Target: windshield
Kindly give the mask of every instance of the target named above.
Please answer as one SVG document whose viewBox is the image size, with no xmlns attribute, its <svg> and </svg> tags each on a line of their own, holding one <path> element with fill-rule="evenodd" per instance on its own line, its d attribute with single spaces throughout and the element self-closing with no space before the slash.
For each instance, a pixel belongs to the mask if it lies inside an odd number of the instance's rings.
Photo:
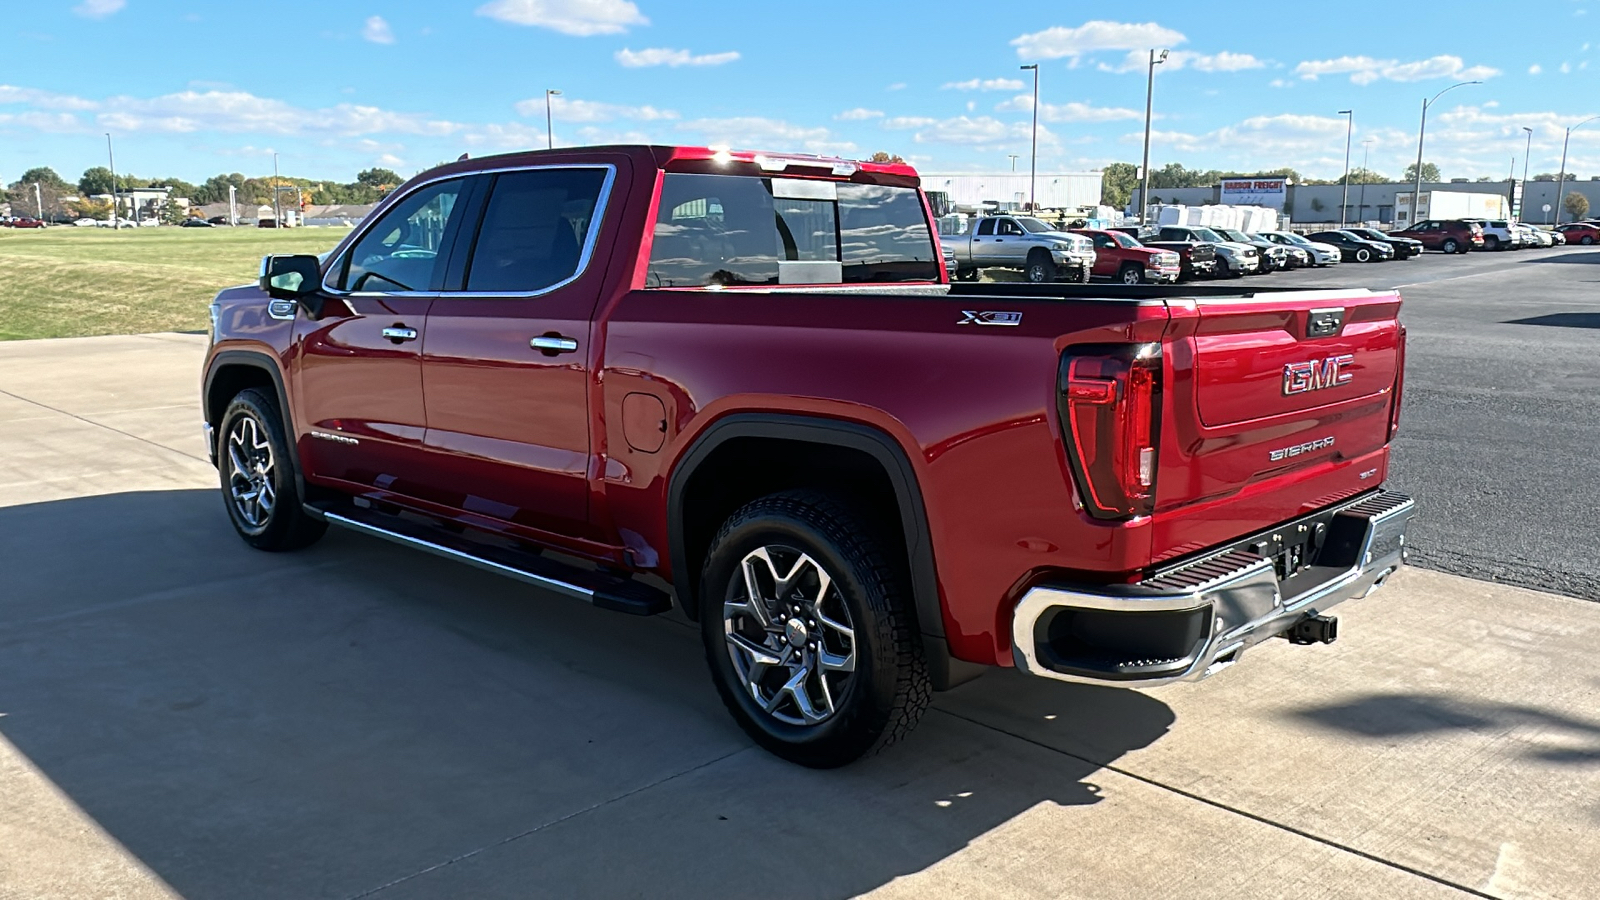
<svg viewBox="0 0 1600 900">
<path fill-rule="evenodd" d="M 1223 235 L 1230 240 L 1238 242 L 1251 243 L 1253 239 L 1251 237 L 1236 229 L 1216 229 Z"/>
<path fill-rule="evenodd" d="M 1036 218 L 1028 217 L 1016 217 L 1015 219 L 1028 233 L 1041 233 L 1058 231 L 1059 229 Z"/>
<path fill-rule="evenodd" d="M 1143 246 L 1140 242 L 1131 236 L 1120 232 L 1110 232 L 1109 237 L 1122 248 L 1137 248 Z"/>
<path fill-rule="evenodd" d="M 1225 242 L 1229 239 L 1224 238 L 1215 231 L 1208 228 L 1195 228 L 1191 230 L 1194 235 L 1204 241 L 1217 242 Z"/>
</svg>

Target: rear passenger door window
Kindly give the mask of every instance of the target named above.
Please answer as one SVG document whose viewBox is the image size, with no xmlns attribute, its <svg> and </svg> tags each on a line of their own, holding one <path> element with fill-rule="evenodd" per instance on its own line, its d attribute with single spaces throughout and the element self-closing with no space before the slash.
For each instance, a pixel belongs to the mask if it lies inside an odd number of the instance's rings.
<svg viewBox="0 0 1600 900">
<path fill-rule="evenodd" d="M 596 168 L 558 168 L 516 171 L 496 176 L 482 214 L 481 226 L 466 267 L 465 289 L 468 293 L 507 294 L 530 294 L 549 290 L 578 276 L 592 250 L 591 234 L 597 226 L 596 213 L 610 169 Z"/>
</svg>

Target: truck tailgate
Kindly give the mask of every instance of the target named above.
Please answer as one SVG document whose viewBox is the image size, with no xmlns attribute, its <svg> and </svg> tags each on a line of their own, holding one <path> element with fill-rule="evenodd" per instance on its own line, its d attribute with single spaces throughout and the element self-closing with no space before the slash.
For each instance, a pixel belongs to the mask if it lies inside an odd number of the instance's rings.
<svg viewBox="0 0 1600 900">
<path fill-rule="evenodd" d="M 1398 319 L 1402 299 L 1394 292 L 1340 290 L 1291 292 L 1171 301 L 1172 325 L 1167 337 L 1172 356 L 1156 492 L 1152 555 L 1159 562 L 1253 530 L 1264 528 L 1380 485 L 1386 474 L 1387 450 L 1403 358 L 1404 332 Z"/>
</svg>

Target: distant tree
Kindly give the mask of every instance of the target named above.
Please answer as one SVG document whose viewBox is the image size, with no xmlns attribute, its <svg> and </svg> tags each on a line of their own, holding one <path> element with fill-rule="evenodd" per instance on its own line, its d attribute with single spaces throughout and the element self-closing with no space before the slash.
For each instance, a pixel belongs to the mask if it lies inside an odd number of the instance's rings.
<svg viewBox="0 0 1600 900">
<path fill-rule="evenodd" d="M 1475 180 L 1480 183 L 1484 183 L 1493 182 L 1495 179 L 1491 176 L 1480 176 Z"/>
<path fill-rule="evenodd" d="M 402 183 L 403 179 L 394 171 L 384 168 L 371 168 L 358 173 L 356 179 L 357 183 L 380 190 L 388 190 Z"/>
<path fill-rule="evenodd" d="M 1555 173 L 1540 173 L 1532 176 L 1530 180 L 1537 182 L 1554 182 L 1558 180 L 1558 175 Z"/>
<path fill-rule="evenodd" d="M 904 164 L 905 160 L 897 154 L 890 154 L 884 151 L 877 151 L 872 154 L 868 161 L 876 163 Z"/>
<path fill-rule="evenodd" d="M 1575 219 L 1582 219 L 1588 215 L 1590 207 L 1589 201 L 1585 195 L 1576 191 L 1572 191 L 1567 194 L 1563 202 L 1564 209 Z"/>
<path fill-rule="evenodd" d="M 64 191 L 70 189 L 71 185 L 64 180 L 51 167 L 36 167 L 26 171 L 17 179 L 17 183 L 28 185 L 37 183 L 44 187 L 54 188 L 58 191 Z"/>
<path fill-rule="evenodd" d="M 1368 169 L 1357 167 L 1349 172 L 1349 184 L 1376 184 L 1388 182 L 1387 177 Z M 1344 179 L 1342 178 L 1333 183 L 1344 184 Z"/>
<path fill-rule="evenodd" d="M 229 198 L 229 187 L 237 188 L 242 187 L 246 180 L 240 172 L 239 173 L 221 174 L 209 178 L 196 188 L 190 199 L 194 202 L 205 204 L 226 202 Z"/>
<path fill-rule="evenodd" d="M 1138 184 L 1137 168 L 1134 164 L 1118 162 L 1107 165 L 1102 171 L 1102 192 L 1101 203 L 1118 209 L 1125 208 Z"/>
<path fill-rule="evenodd" d="M 83 173 L 78 182 L 78 188 L 82 196 L 87 197 L 99 194 L 112 194 L 113 180 L 112 173 L 107 167 L 97 166 L 88 169 Z"/>
<path fill-rule="evenodd" d="M 110 218 L 112 204 L 108 201 L 96 201 L 85 198 L 70 201 L 65 204 L 67 211 L 76 218 L 88 218 L 103 221 Z"/>
<path fill-rule="evenodd" d="M 152 179 L 152 184 L 171 188 L 171 196 L 175 198 L 181 198 L 193 200 L 198 191 L 197 186 L 184 180 L 175 178 Z"/>
<path fill-rule="evenodd" d="M 1442 181 L 1440 169 L 1436 164 L 1424 162 L 1422 168 L 1422 180 L 1426 182 L 1438 182 Z M 1402 181 L 1415 183 L 1417 176 L 1417 165 L 1413 163 L 1407 167 L 1402 177 Z"/>
</svg>

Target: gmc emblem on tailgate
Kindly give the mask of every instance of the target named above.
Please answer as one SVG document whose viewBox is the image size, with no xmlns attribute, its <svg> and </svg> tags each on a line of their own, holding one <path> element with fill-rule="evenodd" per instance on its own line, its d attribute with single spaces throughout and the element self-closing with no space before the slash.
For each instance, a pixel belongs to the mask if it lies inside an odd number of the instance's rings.
<svg viewBox="0 0 1600 900">
<path fill-rule="evenodd" d="M 1345 370 L 1354 360 L 1354 354 L 1345 354 L 1319 360 L 1291 363 L 1284 366 L 1283 379 L 1283 395 L 1290 396 L 1347 384 L 1353 379 L 1353 374 Z"/>
</svg>

